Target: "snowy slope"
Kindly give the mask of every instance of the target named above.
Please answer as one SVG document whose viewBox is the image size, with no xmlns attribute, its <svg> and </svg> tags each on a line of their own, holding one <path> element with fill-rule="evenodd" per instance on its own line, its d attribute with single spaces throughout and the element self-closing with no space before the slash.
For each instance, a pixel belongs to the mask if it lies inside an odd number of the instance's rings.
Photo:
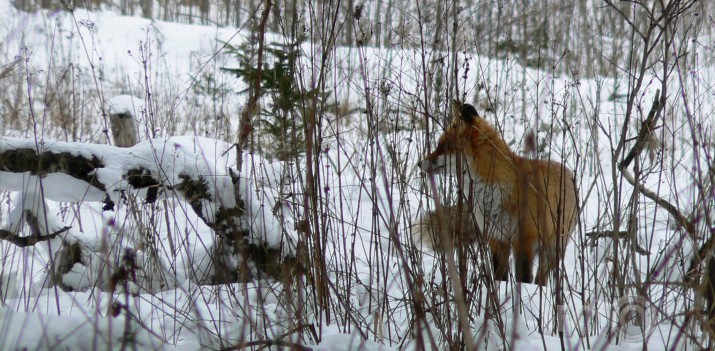
<svg viewBox="0 0 715 351">
<path fill-rule="evenodd" d="M 90 266 L 73 270 L 66 283 L 87 289 L 80 292 L 64 292 L 49 283 L 48 263 L 62 245 L 59 239 L 22 249 L 0 241 L 0 349 L 120 349 L 125 341 L 142 349 L 192 350 L 223 347 L 249 341 L 269 340 L 288 334 L 296 343 L 295 330 L 311 335 L 293 316 L 302 309 L 323 339 L 301 341 L 316 350 L 413 349 L 419 345 L 416 335 L 449 323 L 434 312 L 424 330 L 415 331 L 406 266 L 422 275 L 428 306 L 446 301 L 436 292 L 444 280 L 439 258 L 427 250 L 408 262 L 399 254 L 414 249 L 408 234 L 410 220 L 434 208 L 425 181 L 414 166 L 433 141 L 418 122 L 421 104 L 410 97 L 425 94 L 420 75 L 420 53 L 412 49 L 338 48 L 329 80 L 334 101 L 354 111 L 346 116 L 328 115 L 322 126 L 325 139 L 318 157 L 326 228 L 325 249 L 333 310 L 350 312 L 350 318 L 338 314 L 329 324 L 312 314 L 316 302 L 298 306 L 285 302 L 298 289 L 270 279 L 241 284 L 205 285 L 215 235 L 180 199 L 169 197 L 155 208 L 134 200 L 115 199 L 120 207 L 107 213 L 101 210 L 101 194 L 61 177 L 43 179 L 46 203 L 38 199 L 36 177 L 18 177 L 0 171 L 0 228 L 16 228 L 22 209 L 47 206 L 47 228 L 72 227 L 68 235 L 98 254 Z M 608 279 L 612 268 L 612 240 L 589 241 L 587 231 L 608 229 L 613 210 L 607 202 L 613 188 L 611 149 L 607 136 L 619 133 L 624 101 L 610 99 L 606 92 L 625 93 L 615 78 L 576 80 L 518 66 L 513 62 L 469 55 L 471 70 L 463 84 L 470 102 L 480 103 L 484 93 L 476 88 L 480 82 L 495 87 L 491 96 L 500 103 L 496 113 L 486 113 L 513 149 L 519 150 L 525 130 L 536 127 L 545 144 L 539 155 L 561 160 L 576 172 L 582 205 L 581 222 L 564 260 L 566 289 L 563 306 L 554 306 L 552 286 L 541 289 L 537 286 L 502 283 L 496 289 L 507 339 L 501 337 L 498 326 L 482 311 L 471 316 L 472 331 L 483 349 L 566 349 L 601 348 L 643 349 L 642 340 L 618 344 L 606 335 L 617 319 Z M 143 132 L 136 154 L 160 154 L 151 140 L 168 140 L 171 148 L 207 158 L 198 173 L 226 176 L 228 167 L 235 167 L 235 149 L 221 140 L 231 140 L 245 95 L 228 94 L 223 111 L 229 114 L 227 129 L 192 119 L 197 105 L 208 106 L 211 96 L 191 93 L 196 78 L 208 71 L 232 93 L 245 89 L 240 80 L 216 69 L 235 63 L 218 50 L 224 41 L 238 46 L 245 38 L 239 29 L 191 26 L 120 16 L 112 12 L 77 11 L 74 17 L 62 12 L 21 13 L 0 0 L 0 65 L 20 60 L 28 72 L 52 71 L 51 62 L 71 63 L 77 66 L 79 79 L 102 92 L 85 95 L 93 118 L 83 141 L 104 143 L 102 111 L 110 109 L 110 97 L 127 93 L 147 99 L 147 83 L 155 100 L 139 107 L 131 105 Z M 682 317 L 677 317 L 692 298 L 664 283 L 681 280 L 685 268 L 675 262 L 686 261 L 694 244 L 675 229 L 667 212 L 642 197 L 637 217 L 643 228 L 637 234 L 648 255 L 635 255 L 638 279 L 649 279 L 648 272 L 667 272 L 646 289 L 660 314 L 649 322 L 648 350 L 668 349 Z M 304 204 L 300 186 L 285 179 L 303 180 L 304 166 L 274 162 L 248 153 L 241 174 L 247 181 L 241 193 L 248 199 L 256 230 L 273 248 L 298 239 L 292 220 Z M 675 165 L 672 171 L 654 171 L 641 180 L 663 197 L 689 210 L 696 199 L 693 152 L 684 123 L 673 117 L 668 161 Z M 145 290 L 134 286 L 131 294 L 118 292 L 113 296 L 91 282 L 103 274 L 101 253 L 119 260 L 123 248 L 146 245 L 145 229 L 137 225 L 137 216 L 152 224 L 158 253 L 143 252 Z M 386 84 L 394 88 L 374 105 L 375 113 L 402 126 L 376 136 L 366 115 L 365 86 L 376 92 Z M 705 130 L 713 137 L 713 88 L 699 104 Z M 118 168 L 134 164 L 149 168 L 156 167 L 156 160 L 134 160 L 129 153 L 118 156 Z M 639 100 L 647 111 L 657 88 L 652 77 Z M 715 70 L 706 66 L 692 75 L 694 87 L 712 77 Z M 120 171 L 109 168 L 99 175 L 121 188 Z M 49 142 L 62 136 L 50 127 L 41 128 L 38 138 Z M 116 318 L 106 313 L 116 298 L 128 307 Z M 307 71 L 316 49 L 305 43 L 303 63 Z M 488 287 L 473 287 L 474 298 L 487 300 Z M 566 332 L 563 341 L 550 330 L 562 321 Z M 6 135 L 32 136 L 26 130 L 2 129 Z M 633 188 L 623 181 L 621 198 L 629 198 Z M 481 262 L 475 260 L 468 274 L 479 276 Z M 129 109 L 129 103 L 113 100 L 113 109 Z M 77 154 L 100 145 L 69 149 Z M 212 138 L 177 137 L 184 132 Z M 174 174 L 174 169 L 156 169 L 159 174 Z M 5 144 L 19 140 L 0 136 Z M 563 310 L 563 321 L 551 315 Z M 64 202 L 81 199 L 79 206 Z M 553 116 L 575 116 L 568 121 Z M 277 203 L 284 212 L 272 212 Z M 290 238 L 280 235 L 290 228 Z"/>
</svg>

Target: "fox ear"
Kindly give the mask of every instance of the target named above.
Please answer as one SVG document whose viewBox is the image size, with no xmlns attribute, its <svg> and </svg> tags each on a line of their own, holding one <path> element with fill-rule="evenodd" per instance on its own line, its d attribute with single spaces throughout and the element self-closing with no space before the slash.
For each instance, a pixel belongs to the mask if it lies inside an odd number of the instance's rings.
<svg viewBox="0 0 715 351">
<path fill-rule="evenodd" d="M 476 109 L 473 105 L 469 104 L 463 104 L 461 108 L 461 113 L 462 119 L 466 121 L 467 122 L 472 122 L 475 118 L 479 117 L 479 115 Z"/>
<path fill-rule="evenodd" d="M 452 111 L 453 115 L 457 116 L 458 114 L 463 121 L 467 123 L 471 123 L 475 118 L 480 116 L 479 115 L 476 109 L 473 105 L 469 104 L 463 104 L 454 98 L 452 101 Z"/>
</svg>

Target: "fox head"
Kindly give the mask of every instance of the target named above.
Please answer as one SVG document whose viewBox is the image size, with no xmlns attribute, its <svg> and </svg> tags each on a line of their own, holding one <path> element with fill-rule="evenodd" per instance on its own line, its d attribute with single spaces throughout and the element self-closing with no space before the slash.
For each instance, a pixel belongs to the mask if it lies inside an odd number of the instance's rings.
<svg viewBox="0 0 715 351">
<path fill-rule="evenodd" d="M 479 135 L 484 128 L 479 127 L 487 123 L 479 115 L 475 107 L 469 104 L 463 104 L 456 100 L 452 101 L 452 109 L 453 119 L 439 138 L 437 146 L 434 150 L 418 163 L 418 167 L 424 172 L 429 174 L 442 173 L 455 173 L 458 159 Z"/>
</svg>

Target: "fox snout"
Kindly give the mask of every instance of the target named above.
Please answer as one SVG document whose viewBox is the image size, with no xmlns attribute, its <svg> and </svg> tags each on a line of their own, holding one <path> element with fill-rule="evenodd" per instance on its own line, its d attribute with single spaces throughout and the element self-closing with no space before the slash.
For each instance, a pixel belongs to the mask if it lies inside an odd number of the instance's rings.
<svg viewBox="0 0 715 351">
<path fill-rule="evenodd" d="M 443 173 L 446 169 L 447 164 L 446 157 L 441 155 L 437 156 L 431 156 L 431 155 L 418 162 L 417 165 L 420 169 L 422 171 L 428 174 Z"/>
</svg>

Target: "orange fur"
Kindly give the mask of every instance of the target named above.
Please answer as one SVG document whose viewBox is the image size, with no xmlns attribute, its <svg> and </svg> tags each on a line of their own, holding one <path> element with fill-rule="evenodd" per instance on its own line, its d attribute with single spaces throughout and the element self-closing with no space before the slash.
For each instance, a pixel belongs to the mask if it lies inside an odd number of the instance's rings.
<svg viewBox="0 0 715 351">
<path fill-rule="evenodd" d="M 496 278 L 504 280 L 508 275 L 508 258 L 513 248 L 515 260 L 515 279 L 521 282 L 533 282 L 532 267 L 534 256 L 539 255 L 539 266 L 536 278 L 538 284 L 545 285 L 550 271 L 555 268 L 563 254 L 576 224 L 576 193 L 572 172 L 556 161 L 524 158 L 514 153 L 491 125 L 479 115 L 473 106 L 454 101 L 453 110 L 454 119 L 439 139 L 436 149 L 420 162 L 419 167 L 428 174 L 455 172 L 455 165 L 463 158 L 466 162 L 463 184 L 474 185 L 472 204 L 473 221 L 477 228 L 472 229 L 475 237 L 479 231 L 488 237 Z M 425 226 L 434 228 L 434 214 L 424 217 L 413 229 L 413 234 L 436 249 L 441 248 L 433 234 L 429 238 L 430 230 L 423 230 Z"/>
</svg>

